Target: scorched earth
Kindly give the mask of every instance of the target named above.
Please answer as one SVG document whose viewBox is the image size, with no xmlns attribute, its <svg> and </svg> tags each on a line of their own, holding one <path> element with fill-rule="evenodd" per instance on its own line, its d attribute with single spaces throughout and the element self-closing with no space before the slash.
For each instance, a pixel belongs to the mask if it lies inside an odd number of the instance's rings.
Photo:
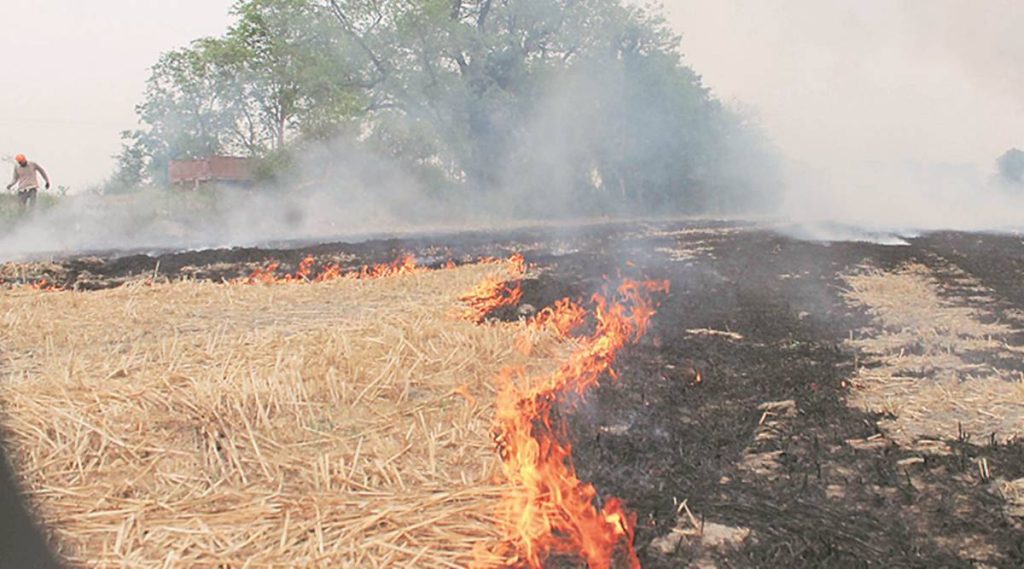
<svg viewBox="0 0 1024 569">
<path fill-rule="evenodd" d="M 910 239 L 903 246 L 799 241 L 756 226 L 726 222 L 633 223 L 293 247 L 71 258 L 49 263 L 6 264 L 0 272 L 7 286 L 0 299 L 4 446 L 27 498 L 64 561 L 80 566 L 306 566 L 784 567 L 1024 567 L 1024 333 L 1024 243 L 1019 236 L 937 232 Z"/>
</svg>

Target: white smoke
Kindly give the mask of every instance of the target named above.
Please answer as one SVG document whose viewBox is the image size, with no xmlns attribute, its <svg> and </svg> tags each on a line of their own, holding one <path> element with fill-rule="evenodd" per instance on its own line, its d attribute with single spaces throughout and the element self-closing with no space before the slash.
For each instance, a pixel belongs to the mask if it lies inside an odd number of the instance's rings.
<svg viewBox="0 0 1024 569">
<path fill-rule="evenodd" d="M 443 224 L 448 218 L 440 205 L 425 198 L 416 184 L 386 162 L 349 147 L 323 146 L 307 155 L 296 168 L 296 183 L 274 187 L 269 184 L 250 188 L 211 186 L 195 191 L 186 188 L 152 189 L 121 195 L 78 194 L 65 197 L 49 208 L 42 208 L 23 217 L 0 235 L 0 259 L 9 260 L 55 255 L 136 251 L 140 252 L 264 245 L 277 242 L 321 241 L 333 238 L 350 239 L 369 234 L 392 233 L 432 224 Z"/>
<path fill-rule="evenodd" d="M 1024 3 L 1011 0 L 980 2 L 937 0 L 927 2 L 784 0 L 769 3 L 740 0 L 674 0 L 665 4 L 684 37 L 684 53 L 715 93 L 726 99 L 738 99 L 757 107 L 765 127 L 787 158 L 787 198 L 780 215 L 805 227 L 802 233 L 826 236 L 832 227 L 836 238 L 844 238 L 836 228 L 842 226 L 897 233 L 928 229 L 1013 230 L 1024 226 L 1024 188 L 1007 188 L 993 182 L 995 159 L 1010 147 L 1024 147 L 1024 38 Z"/>
</svg>

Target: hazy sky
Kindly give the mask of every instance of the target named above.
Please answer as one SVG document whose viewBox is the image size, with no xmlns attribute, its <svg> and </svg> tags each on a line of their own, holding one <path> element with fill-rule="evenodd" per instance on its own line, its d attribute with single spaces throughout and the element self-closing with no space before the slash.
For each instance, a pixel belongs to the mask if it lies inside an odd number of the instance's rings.
<svg viewBox="0 0 1024 569">
<path fill-rule="evenodd" d="M 807 163 L 898 161 L 967 164 L 986 170 L 1002 150 L 1024 144 L 1024 3 L 1017 0 L 770 0 L 664 0 L 673 25 L 684 34 L 685 57 L 720 97 L 756 107 L 771 136 L 791 159 Z M 139 102 L 148 70 L 161 52 L 202 36 L 219 34 L 228 26 L 230 0 L 0 0 L 0 47 L 7 60 L 0 95 L 0 159 L 22 151 L 48 167 L 55 181 L 78 189 L 100 182 L 110 171 L 120 145 L 118 132 L 136 126 L 133 106 Z"/>
<path fill-rule="evenodd" d="M 997 156 L 1013 145 L 1024 147 L 1024 1 L 1007 0 L 666 0 L 664 4 L 676 29 L 683 33 L 683 50 L 689 62 L 720 97 L 756 106 L 770 135 L 792 160 L 814 164 L 834 164 L 838 162 L 900 162 L 968 164 L 988 172 Z"/>
<path fill-rule="evenodd" d="M 134 107 L 140 100 L 149 68 L 164 50 L 188 44 L 194 38 L 221 33 L 228 25 L 230 0 L 0 0 L 0 51 L 5 59 L 0 91 L 0 156 L 5 164 L 0 171 L 6 186 L 12 156 L 21 152 L 45 166 L 56 184 L 69 185 L 76 189 L 100 182 L 113 170 L 112 158 L 120 149 L 119 132 L 136 127 Z"/>
</svg>

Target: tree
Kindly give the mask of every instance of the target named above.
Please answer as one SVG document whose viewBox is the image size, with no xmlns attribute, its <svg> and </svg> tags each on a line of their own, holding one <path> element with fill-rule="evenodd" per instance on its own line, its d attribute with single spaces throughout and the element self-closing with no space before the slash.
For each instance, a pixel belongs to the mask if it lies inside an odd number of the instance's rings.
<svg viewBox="0 0 1024 569">
<path fill-rule="evenodd" d="M 169 160 L 225 153 L 259 157 L 283 151 L 287 143 L 298 136 L 329 136 L 336 125 L 361 114 L 363 87 L 355 69 L 338 53 L 345 51 L 337 45 L 337 31 L 324 26 L 313 3 L 307 0 L 242 0 L 233 8 L 238 20 L 223 37 L 197 40 L 188 47 L 165 53 L 152 69 L 142 104 L 136 110 L 143 128 L 125 133 L 125 154 L 146 155 L 145 170 L 159 182 Z"/>
<path fill-rule="evenodd" d="M 1024 182 L 1024 151 L 1012 147 L 997 159 L 997 169 L 1002 179 L 1007 182 L 1019 184 Z"/>
<path fill-rule="evenodd" d="M 142 128 L 129 134 L 122 163 L 133 167 L 143 162 L 155 178 L 169 159 L 218 152 L 240 153 L 262 158 L 277 169 L 292 149 L 342 136 L 415 176 L 434 195 L 489 195 L 530 213 L 531 202 L 560 203 L 570 211 L 680 212 L 727 208 L 751 199 L 771 176 L 771 154 L 759 133 L 744 117 L 723 107 L 703 85 L 700 76 L 682 62 L 679 40 L 658 12 L 630 6 L 616 0 L 239 0 L 233 10 L 238 19 L 223 37 L 204 39 L 164 55 L 154 67 L 139 114 Z"/>
<path fill-rule="evenodd" d="M 444 166 L 453 181 L 462 181 L 480 191 L 506 187 L 511 156 L 522 156 L 536 143 L 532 127 L 537 112 L 546 112 L 549 97 L 565 97 L 563 77 L 585 75 L 597 80 L 577 80 L 579 110 L 590 108 L 594 114 L 565 127 L 594 132 L 594 122 L 609 119 L 619 126 L 598 134 L 606 138 L 625 132 L 638 132 L 637 140 L 648 140 L 652 132 L 664 133 L 664 113 L 643 110 L 641 100 L 662 101 L 660 109 L 679 119 L 678 125 L 710 130 L 695 124 L 715 111 L 708 94 L 692 71 L 682 65 L 674 48 L 678 41 L 661 18 L 638 9 L 625 7 L 617 0 L 523 0 L 512 2 L 427 0 L 413 3 L 393 20 L 397 48 L 387 57 L 375 56 L 384 72 L 378 90 L 387 91 L 386 99 L 393 102 L 384 120 L 376 120 L 377 134 L 401 153 L 409 149 L 400 133 L 433 133 L 433 143 L 412 145 L 429 149 L 422 158 Z M 624 169 L 608 162 L 626 162 L 630 155 L 615 157 L 614 149 L 593 149 L 602 156 L 576 154 L 584 171 L 595 161 L 602 163 L 619 188 L 631 184 Z M 655 151 L 657 145 L 644 143 L 635 152 Z M 676 131 L 675 135 L 700 136 L 693 129 Z M 586 139 L 585 132 L 576 132 L 569 138 Z M 334 13 L 344 13 L 337 1 L 333 1 Z M 684 102 L 684 106 L 668 109 L 672 102 Z M 645 133 L 637 131 L 651 125 L 658 127 Z M 632 79 L 642 80 L 640 85 L 629 86 Z M 648 91 L 648 86 L 663 89 L 656 93 Z M 662 163 L 676 158 L 664 156 Z M 664 155 L 670 147 L 660 147 Z M 655 160 L 649 153 L 643 159 Z"/>
<path fill-rule="evenodd" d="M 348 57 L 352 51 L 344 36 L 326 19 L 313 2 L 306 0 L 249 0 L 237 3 L 235 10 L 239 20 L 228 32 L 222 44 L 224 68 L 223 84 L 233 91 L 228 98 L 237 108 L 237 118 L 247 129 L 240 134 L 251 151 L 266 149 L 281 150 L 292 137 L 299 135 L 314 137 L 331 133 L 336 124 L 360 115 L 364 105 L 364 90 L 371 85 L 361 77 L 361 59 Z"/>
<path fill-rule="evenodd" d="M 160 180 L 169 160 L 175 158 L 187 158 L 218 153 L 225 147 L 223 140 L 228 121 L 221 111 L 217 82 L 212 62 L 207 55 L 204 41 L 198 41 L 192 47 L 175 50 L 164 54 L 155 65 L 147 82 L 144 102 L 135 108 L 141 122 L 147 129 L 125 133 L 124 138 L 129 144 L 129 152 L 148 156 L 146 168 Z"/>
</svg>

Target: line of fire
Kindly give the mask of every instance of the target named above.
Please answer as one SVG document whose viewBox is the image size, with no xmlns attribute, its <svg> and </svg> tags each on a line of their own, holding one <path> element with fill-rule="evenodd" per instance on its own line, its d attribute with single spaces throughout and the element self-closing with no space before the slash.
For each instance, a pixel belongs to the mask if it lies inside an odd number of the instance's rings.
<svg viewBox="0 0 1024 569">
<path fill-rule="evenodd" d="M 1024 568 L 1024 3 L 678 0 L 181 0 L 174 2 L 37 0 L 4 3 L 5 86 L 0 93 L 0 318 L 0 569 L 615 569 Z"/>
</svg>

